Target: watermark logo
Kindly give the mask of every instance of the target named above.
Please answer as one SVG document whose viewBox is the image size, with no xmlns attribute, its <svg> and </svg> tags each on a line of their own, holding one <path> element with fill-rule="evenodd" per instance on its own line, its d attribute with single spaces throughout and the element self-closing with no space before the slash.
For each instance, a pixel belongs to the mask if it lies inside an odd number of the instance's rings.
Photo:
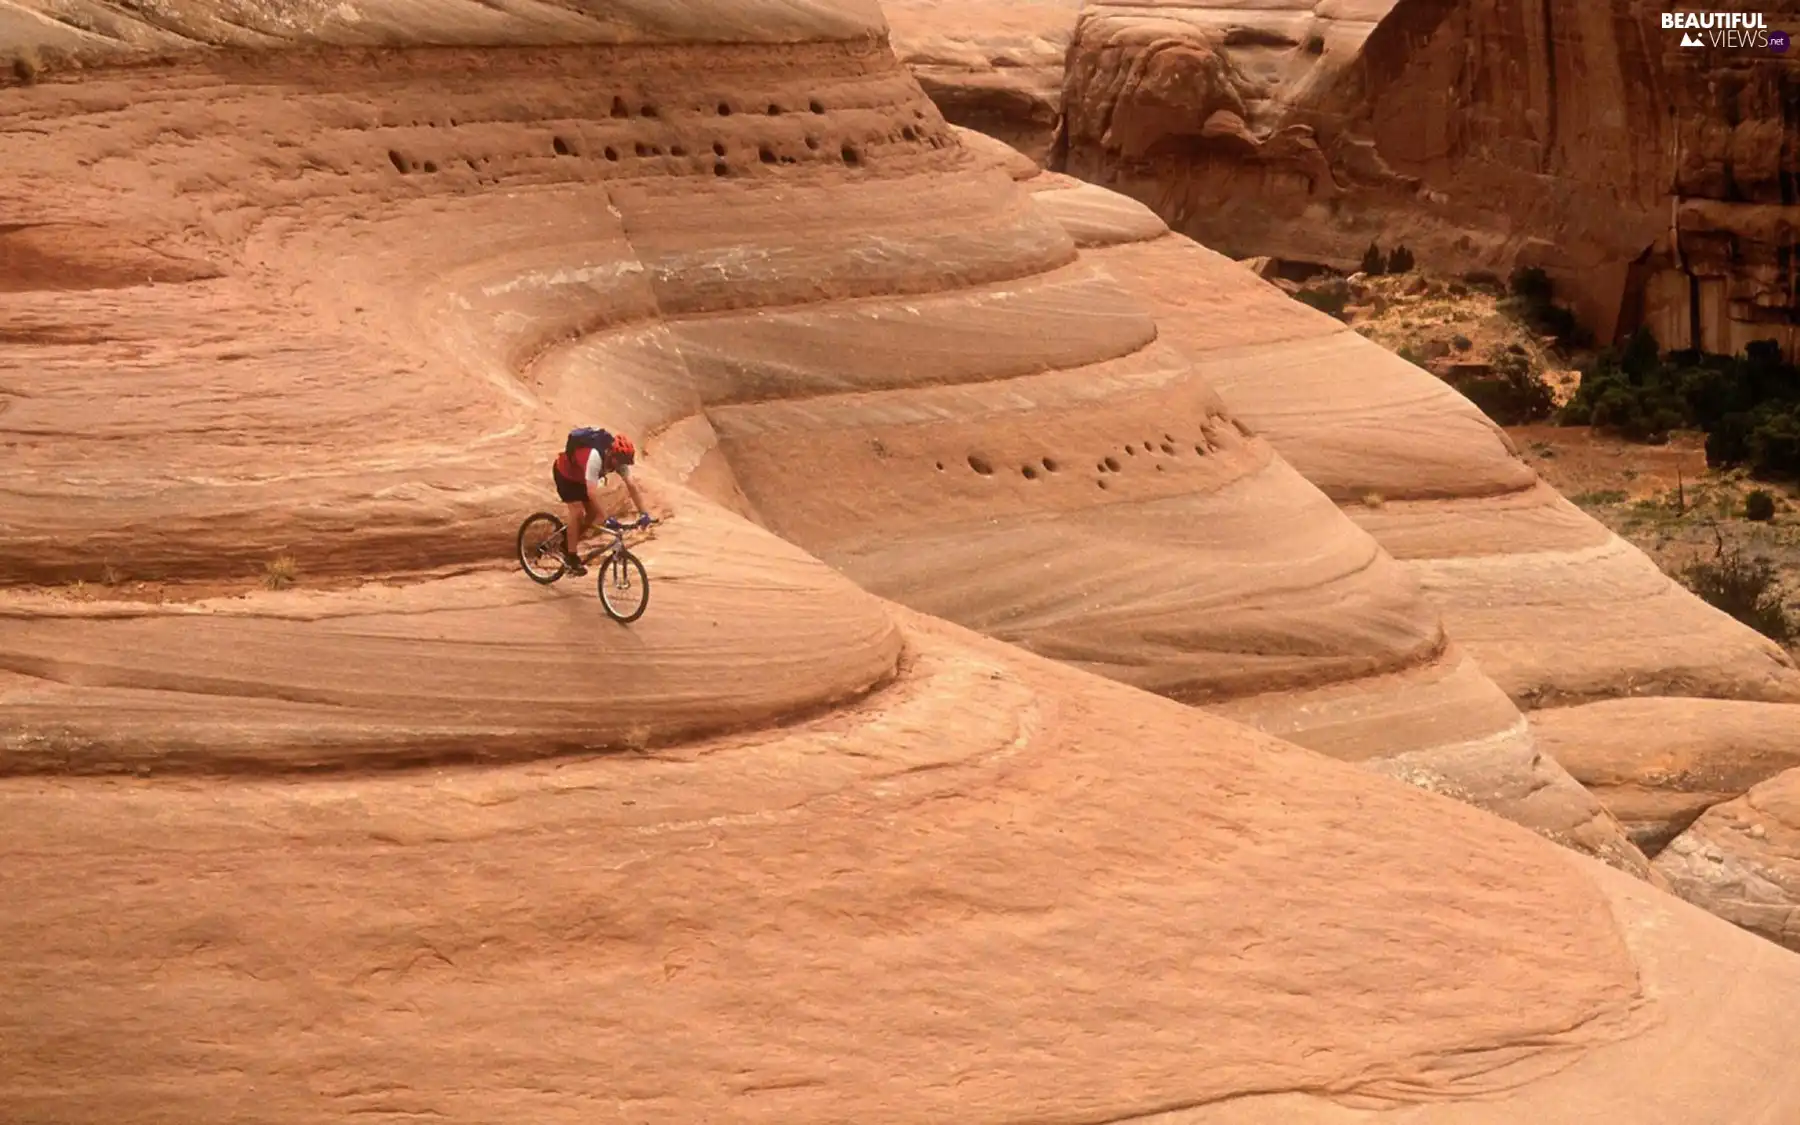
<svg viewBox="0 0 1800 1125">
<path fill-rule="evenodd" d="M 1788 32 L 1770 29 L 1765 15 L 1761 13 L 1737 12 L 1665 12 L 1660 15 L 1663 30 L 1682 32 L 1680 44 L 1683 48 L 1711 47 L 1734 50 L 1755 49 L 1784 53 L 1791 43 Z"/>
</svg>

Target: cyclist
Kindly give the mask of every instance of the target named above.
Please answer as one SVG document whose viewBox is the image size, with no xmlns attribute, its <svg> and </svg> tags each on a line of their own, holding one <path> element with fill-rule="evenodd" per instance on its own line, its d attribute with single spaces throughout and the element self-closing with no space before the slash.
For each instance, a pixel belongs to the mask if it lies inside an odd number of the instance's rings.
<svg viewBox="0 0 1800 1125">
<path fill-rule="evenodd" d="M 644 527 L 653 522 L 641 493 L 631 478 L 629 468 L 635 461 L 635 448 L 628 437 L 597 428 L 580 427 L 570 431 L 563 452 L 553 462 L 552 474 L 557 493 L 567 508 L 564 555 L 565 563 L 573 574 L 581 575 L 587 572 L 577 555 L 577 549 L 585 532 L 605 519 L 599 504 L 598 489 L 610 472 L 618 473 L 639 513 L 636 526 Z"/>
</svg>

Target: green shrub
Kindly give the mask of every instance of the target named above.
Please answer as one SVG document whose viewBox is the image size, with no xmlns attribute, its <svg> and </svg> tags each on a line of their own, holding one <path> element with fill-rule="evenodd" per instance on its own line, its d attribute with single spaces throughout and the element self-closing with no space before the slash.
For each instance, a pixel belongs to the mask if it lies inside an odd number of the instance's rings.
<svg viewBox="0 0 1800 1125">
<path fill-rule="evenodd" d="M 1681 576 L 1683 583 L 1699 597 L 1778 643 L 1785 643 L 1794 636 L 1794 628 L 1781 602 L 1773 565 L 1766 558 L 1744 559 L 1737 549 L 1725 550 L 1722 542 L 1716 559 L 1698 561 L 1685 568 Z"/>
<path fill-rule="evenodd" d="M 1775 514 L 1775 501 L 1772 494 L 1762 489 L 1755 489 L 1746 496 L 1744 507 L 1745 518 L 1754 522 L 1767 522 L 1773 519 Z"/>
<path fill-rule="evenodd" d="M 1340 288 L 1332 287 L 1320 289 L 1304 289 L 1295 294 L 1296 299 L 1318 310 L 1342 319 L 1348 300 L 1348 293 Z"/>
<path fill-rule="evenodd" d="M 1585 347 L 1592 343 L 1591 335 L 1582 327 L 1572 311 L 1555 303 L 1553 283 L 1544 270 L 1536 266 L 1516 268 L 1509 277 L 1508 286 L 1512 296 L 1503 306 L 1540 334 L 1553 336 L 1564 346 Z"/>
<path fill-rule="evenodd" d="M 1581 507 L 1599 506 L 1622 503 L 1627 499 L 1627 493 L 1622 490 L 1600 490 L 1578 495 L 1571 498 L 1572 502 Z"/>
<path fill-rule="evenodd" d="M 1538 266 L 1515 268 L 1508 280 L 1508 288 L 1511 294 L 1529 304 L 1538 304 L 1547 303 L 1553 298 L 1553 286 L 1546 272 Z"/>
<path fill-rule="evenodd" d="M 1403 274 L 1411 272 L 1415 265 L 1415 258 L 1411 251 L 1403 245 L 1395 247 L 1388 257 L 1386 264 L 1387 272 L 1391 274 Z"/>
<path fill-rule="evenodd" d="M 1800 476 L 1800 370 L 1782 362 L 1772 341 L 1758 341 L 1738 357 L 1710 356 L 1690 351 L 1661 354 L 1653 334 L 1640 328 L 1622 348 L 1604 350 L 1583 371 L 1581 386 L 1559 416 L 1564 423 L 1594 425 L 1633 440 L 1656 440 L 1675 429 L 1690 428 L 1705 431 L 1707 460 L 1714 467 L 1747 466 L 1753 475 L 1767 480 Z"/>
<path fill-rule="evenodd" d="M 1527 356 L 1496 348 L 1488 355 L 1490 373 L 1471 375 L 1450 374 L 1446 380 L 1472 402 L 1490 419 L 1502 425 L 1522 425 L 1549 417 L 1554 407 L 1554 394 L 1538 377 Z"/>
</svg>

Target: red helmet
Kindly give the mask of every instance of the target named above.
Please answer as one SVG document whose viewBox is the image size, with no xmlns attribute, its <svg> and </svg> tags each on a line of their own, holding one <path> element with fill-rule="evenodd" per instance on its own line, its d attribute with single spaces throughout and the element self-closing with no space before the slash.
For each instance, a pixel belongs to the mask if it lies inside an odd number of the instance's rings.
<svg viewBox="0 0 1800 1125">
<path fill-rule="evenodd" d="M 608 463 L 613 466 L 634 464 L 635 460 L 635 447 L 629 438 L 622 434 L 615 434 L 610 448 L 607 452 L 606 458 Z"/>
</svg>

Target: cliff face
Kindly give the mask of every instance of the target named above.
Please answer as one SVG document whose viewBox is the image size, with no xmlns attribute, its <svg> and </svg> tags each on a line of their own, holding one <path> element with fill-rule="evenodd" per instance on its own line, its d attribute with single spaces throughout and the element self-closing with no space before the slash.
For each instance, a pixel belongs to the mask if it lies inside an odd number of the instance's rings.
<svg viewBox="0 0 1800 1125">
<path fill-rule="evenodd" d="M 890 14 L 892 47 L 942 112 L 957 123 L 1003 141 L 1041 164 L 1049 163 L 1061 123 L 1064 62 L 1079 15 L 1080 0 L 899 0 Z"/>
<path fill-rule="evenodd" d="M 1665 345 L 1734 353 L 1753 339 L 1776 338 L 1790 356 L 1800 347 L 1800 207 L 1800 67 L 1765 49 L 1689 49 L 1632 0 L 1498 0 L 1479 4 L 1410 0 L 1272 7 L 1228 3 L 1148 9 L 1089 3 L 1076 21 L 1063 82 L 1064 121 L 1048 163 L 1148 202 L 1182 232 L 1235 255 L 1265 254 L 1351 264 L 1370 241 L 1408 244 L 1426 267 L 1456 270 L 1541 265 L 1602 338 L 1647 323 Z M 1800 5 L 1787 1 L 1762 7 L 1771 28 L 1800 25 Z M 898 33 L 920 17 L 904 8 L 889 13 Z"/>
</svg>

